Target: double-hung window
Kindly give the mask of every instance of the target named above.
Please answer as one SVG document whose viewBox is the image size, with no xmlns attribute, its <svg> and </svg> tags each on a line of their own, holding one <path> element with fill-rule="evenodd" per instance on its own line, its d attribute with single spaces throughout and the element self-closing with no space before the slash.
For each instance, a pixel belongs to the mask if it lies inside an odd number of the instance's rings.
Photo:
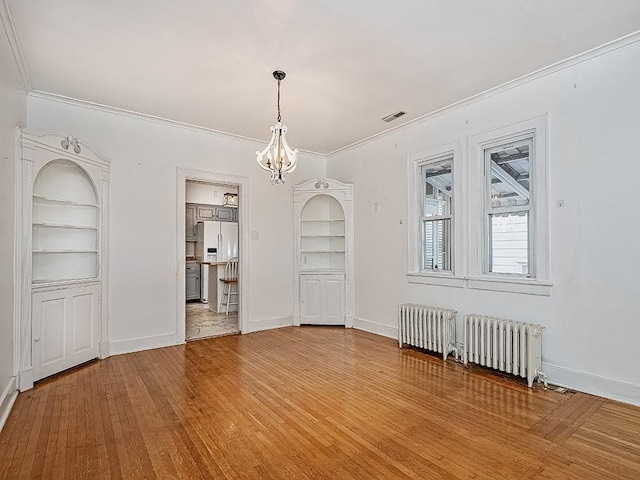
<svg viewBox="0 0 640 480">
<path fill-rule="evenodd" d="M 532 165 L 535 160 L 533 156 L 533 138 L 524 138 L 505 144 L 484 150 L 485 170 L 485 225 L 486 237 L 485 267 L 486 273 L 533 277 L 535 273 L 532 258 L 532 233 L 535 229 L 533 210 Z"/>
<path fill-rule="evenodd" d="M 448 158 L 425 164 L 420 167 L 422 192 L 421 233 L 422 244 L 421 263 L 421 270 L 434 271 L 452 271 L 452 252 L 453 244 L 452 239 L 453 217 L 453 179 L 452 175 L 453 159 Z"/>
<path fill-rule="evenodd" d="M 460 223 L 462 206 L 460 192 L 462 181 L 460 163 L 462 152 L 462 141 L 456 141 L 438 145 L 416 153 L 408 155 L 409 209 L 409 241 L 408 278 L 409 282 L 460 287 L 464 286 L 464 279 L 461 275 L 463 254 L 461 250 L 463 246 L 461 235 L 464 229 Z"/>
</svg>

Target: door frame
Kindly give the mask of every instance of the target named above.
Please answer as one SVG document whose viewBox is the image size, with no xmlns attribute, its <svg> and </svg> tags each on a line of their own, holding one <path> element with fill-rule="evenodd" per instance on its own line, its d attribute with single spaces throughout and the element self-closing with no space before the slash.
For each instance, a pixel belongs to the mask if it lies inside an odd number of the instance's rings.
<svg viewBox="0 0 640 480">
<path fill-rule="evenodd" d="M 78 281 L 72 280 L 51 285 L 51 289 L 64 288 L 78 284 L 99 284 L 100 318 L 98 324 L 98 358 L 105 358 L 109 356 L 108 333 L 108 226 L 109 204 L 109 178 L 110 160 L 99 155 L 84 143 L 80 143 L 81 153 L 76 153 L 71 149 L 61 149 L 63 140 L 70 138 L 68 134 L 56 132 L 42 132 L 16 127 L 15 139 L 14 244 L 14 373 L 19 391 L 29 390 L 34 386 L 32 316 L 32 241 L 34 166 L 38 155 L 49 155 L 51 161 L 59 159 L 72 161 L 83 168 L 90 165 L 99 169 L 99 179 L 92 179 L 99 199 L 99 219 L 98 278 L 87 281 Z"/>
<path fill-rule="evenodd" d="M 185 221 L 186 181 L 196 181 L 210 184 L 236 186 L 238 190 L 240 216 L 238 224 L 239 232 L 239 277 L 238 284 L 239 292 L 238 321 L 240 333 L 248 333 L 249 305 L 248 297 L 249 271 L 249 178 L 245 176 L 227 174 L 216 172 L 189 168 L 177 167 L 177 174 L 176 216 L 177 220 L 176 237 L 176 276 L 177 280 L 176 297 L 176 343 L 186 343 L 186 311 L 185 307 L 186 289 L 186 271 Z"/>
</svg>

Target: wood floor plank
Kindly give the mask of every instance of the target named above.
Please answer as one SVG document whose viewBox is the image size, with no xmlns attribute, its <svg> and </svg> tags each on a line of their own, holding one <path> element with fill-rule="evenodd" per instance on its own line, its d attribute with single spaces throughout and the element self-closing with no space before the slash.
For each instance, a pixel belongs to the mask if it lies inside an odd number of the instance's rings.
<svg viewBox="0 0 640 480">
<path fill-rule="evenodd" d="M 37 384 L 34 390 L 20 394 L 0 438 L 0 478 L 69 478 L 302 479 L 561 479 L 640 478 L 640 408 L 576 392 L 561 393 L 527 388 L 523 381 L 476 367 L 467 368 L 412 349 L 399 349 L 392 340 L 354 330 L 302 327 L 195 341 L 184 345 L 118 356 L 83 366 Z"/>
</svg>

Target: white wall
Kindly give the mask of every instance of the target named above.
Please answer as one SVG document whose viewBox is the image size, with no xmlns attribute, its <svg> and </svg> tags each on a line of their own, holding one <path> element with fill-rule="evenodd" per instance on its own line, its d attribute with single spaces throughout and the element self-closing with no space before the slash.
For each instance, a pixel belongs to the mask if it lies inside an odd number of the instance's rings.
<svg viewBox="0 0 640 480">
<path fill-rule="evenodd" d="M 293 309 L 293 233 L 291 185 L 305 179 L 321 177 L 325 174 L 325 158 L 301 153 L 299 167 L 285 185 L 272 185 L 267 174 L 255 162 L 255 151 L 264 147 L 260 143 L 233 138 L 228 136 L 79 105 L 32 96 L 28 100 L 29 127 L 35 130 L 68 132 L 111 161 L 109 230 L 109 341 L 120 351 L 127 348 L 122 346 L 132 339 L 140 339 L 136 345 L 157 346 L 156 341 L 176 332 L 176 230 L 185 227 L 176 221 L 177 167 L 203 170 L 226 174 L 247 176 L 249 180 L 249 212 L 249 230 L 259 232 L 259 240 L 250 240 L 249 257 L 249 328 L 291 320 Z M 265 139 L 269 131 L 265 125 Z"/>
<path fill-rule="evenodd" d="M 19 72 L 12 53 L 4 28 L 0 26 L 0 428 L 2 427 L 4 415 L 11 390 L 16 390 L 13 386 L 13 336 L 13 311 L 14 201 L 15 127 L 26 125 L 26 96 Z"/>
<path fill-rule="evenodd" d="M 533 80 L 443 112 L 329 156 L 328 176 L 355 184 L 356 296 L 356 315 L 362 327 L 395 336 L 397 304 L 412 302 L 456 308 L 460 316 L 474 312 L 544 324 L 543 361 L 551 379 L 574 387 L 640 404 L 640 280 L 640 216 L 638 212 L 638 186 L 640 175 L 638 136 L 640 129 L 640 41 Z M 413 284 L 407 282 L 407 217 L 407 154 L 547 112 L 550 118 L 550 246 L 553 288 L 549 297 Z M 373 203 L 379 202 L 379 212 L 374 212 Z M 566 206 L 558 208 L 557 201 L 564 200 Z"/>
<path fill-rule="evenodd" d="M 213 205 L 223 205 L 225 199 L 224 194 L 229 193 L 238 194 L 238 188 L 230 186 L 205 184 L 197 182 L 187 182 L 185 195 L 187 203 L 199 203 Z"/>
</svg>

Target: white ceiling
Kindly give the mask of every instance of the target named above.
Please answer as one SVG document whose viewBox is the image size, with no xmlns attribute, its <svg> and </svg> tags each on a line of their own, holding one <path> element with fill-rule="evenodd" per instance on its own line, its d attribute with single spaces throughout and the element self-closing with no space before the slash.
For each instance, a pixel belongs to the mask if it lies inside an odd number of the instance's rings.
<svg viewBox="0 0 640 480">
<path fill-rule="evenodd" d="M 282 117 L 289 130 L 289 142 L 295 147 L 326 153 L 568 57 L 640 29 L 640 1 L 636 0 L 323 0 L 118 0 L 98 1 L 76 0 L 7 0 L 34 89 L 216 129 L 267 141 L 276 116 L 276 82 L 270 73 L 278 67 L 289 74 L 282 84 Z M 408 114 L 389 125 L 380 118 L 403 109 Z"/>
</svg>

